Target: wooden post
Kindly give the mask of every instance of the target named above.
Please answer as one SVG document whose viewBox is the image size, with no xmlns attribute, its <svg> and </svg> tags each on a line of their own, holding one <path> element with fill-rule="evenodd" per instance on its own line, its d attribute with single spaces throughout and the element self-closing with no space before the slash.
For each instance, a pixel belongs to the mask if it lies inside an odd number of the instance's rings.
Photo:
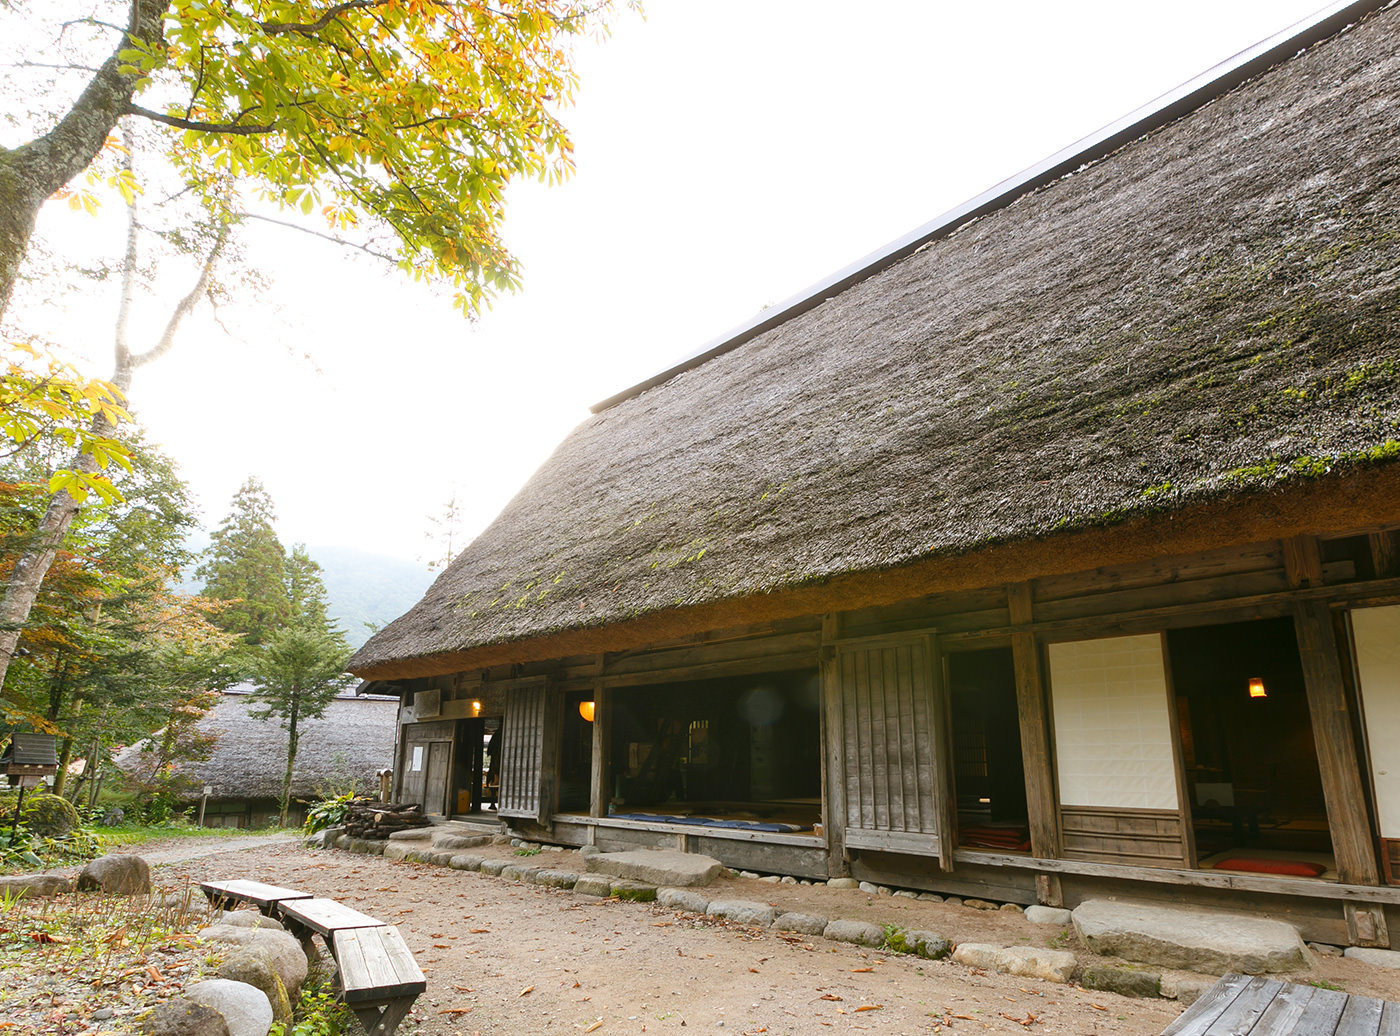
<svg viewBox="0 0 1400 1036">
<path fill-rule="evenodd" d="M 1385 578 L 1400 575 L 1400 533 L 1393 531 L 1371 533 L 1369 538 L 1373 562 L 1375 578 Z"/>
<path fill-rule="evenodd" d="M 1322 783 L 1339 878 L 1345 884 L 1379 885 L 1379 874 L 1373 846 L 1352 719 L 1348 708 L 1340 653 L 1330 608 L 1324 599 L 1295 600 L 1293 615 Z M 1290 584 L 1298 588 L 1321 585 L 1320 551 L 1316 538 L 1303 536 L 1284 541 L 1284 561 Z"/>
<path fill-rule="evenodd" d="M 849 864 L 845 854 L 845 787 L 844 730 L 839 673 L 836 665 L 834 643 L 839 637 L 839 615 L 830 612 L 822 618 L 822 645 L 819 658 L 822 701 L 821 720 L 823 787 L 823 819 L 828 858 L 828 877 L 843 877 L 849 875 Z"/>
<path fill-rule="evenodd" d="M 594 715 L 592 726 L 590 816 L 601 817 L 608 815 L 611 793 L 609 785 L 610 755 L 610 708 L 609 691 L 602 678 L 603 656 L 599 655 L 596 665 L 596 676 L 593 687 Z"/>
<path fill-rule="evenodd" d="M 1040 645 L 1035 634 L 1028 630 L 1015 630 L 1033 623 L 1033 603 L 1030 583 L 1023 582 L 1009 585 L 1008 593 L 1019 727 L 1026 784 L 1028 818 L 1033 856 L 1046 859 L 1059 858 L 1061 845 L 1056 803 L 1049 715 L 1046 701 Z M 1060 906 L 1064 900 L 1058 874 L 1037 875 L 1037 896 L 1044 905 Z"/>
</svg>

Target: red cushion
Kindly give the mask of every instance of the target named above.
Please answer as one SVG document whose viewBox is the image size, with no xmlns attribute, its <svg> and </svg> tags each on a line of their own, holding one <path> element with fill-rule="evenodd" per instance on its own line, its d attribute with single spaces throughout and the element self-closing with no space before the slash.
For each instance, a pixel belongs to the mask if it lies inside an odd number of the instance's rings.
<svg viewBox="0 0 1400 1036">
<path fill-rule="evenodd" d="M 1233 857 L 1214 863 L 1214 869 L 1254 872 L 1307 877 L 1317 877 L 1327 870 L 1326 866 L 1310 861 L 1268 859 L 1238 857 Z"/>
</svg>

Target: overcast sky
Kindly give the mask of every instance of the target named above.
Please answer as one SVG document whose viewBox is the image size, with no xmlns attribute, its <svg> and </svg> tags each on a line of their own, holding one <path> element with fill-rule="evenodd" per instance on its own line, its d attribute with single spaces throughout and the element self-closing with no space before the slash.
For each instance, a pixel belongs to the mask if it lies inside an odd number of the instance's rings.
<svg viewBox="0 0 1400 1036">
<path fill-rule="evenodd" d="M 640 380 L 747 318 L 1317 9 L 1320 0 L 1174 0 L 1170 3 L 1042 2 L 967 3 L 791 0 L 646 0 L 645 18 L 622 12 L 608 41 L 579 46 L 581 90 L 564 118 L 575 139 L 578 174 L 562 188 L 523 184 L 511 192 L 506 242 L 523 262 L 525 286 L 473 325 L 452 312 L 447 298 L 285 231 L 254 230 L 249 255 L 272 280 L 267 292 L 247 304 L 231 338 L 205 316 L 193 321 L 174 353 L 137 375 L 131 402 L 195 488 L 209 526 L 217 524 L 238 484 L 251 473 L 263 479 L 277 504 L 283 541 L 354 546 L 411 559 L 425 553 L 425 521 L 458 489 L 471 533 L 484 527 L 593 403 Z"/>
</svg>

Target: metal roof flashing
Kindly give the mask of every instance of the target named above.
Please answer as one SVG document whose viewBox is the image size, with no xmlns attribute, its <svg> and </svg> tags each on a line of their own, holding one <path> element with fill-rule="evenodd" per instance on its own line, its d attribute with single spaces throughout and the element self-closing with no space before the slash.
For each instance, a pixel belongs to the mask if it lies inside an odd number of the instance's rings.
<svg viewBox="0 0 1400 1036">
<path fill-rule="evenodd" d="M 816 307 L 855 284 L 891 266 L 974 219 L 1007 206 L 1022 195 L 1053 182 L 1204 105 L 1264 71 L 1329 38 L 1369 14 L 1389 7 L 1400 0 L 1340 0 L 1224 61 L 1122 117 L 979 194 L 776 305 L 763 310 L 658 373 L 591 406 L 595 415 L 731 350 L 798 315 Z"/>
</svg>

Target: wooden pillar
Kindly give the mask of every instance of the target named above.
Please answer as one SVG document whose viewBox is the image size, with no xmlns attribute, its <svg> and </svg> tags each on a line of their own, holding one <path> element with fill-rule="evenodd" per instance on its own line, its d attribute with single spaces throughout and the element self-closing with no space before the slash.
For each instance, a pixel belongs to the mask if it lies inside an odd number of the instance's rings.
<svg viewBox="0 0 1400 1036">
<path fill-rule="evenodd" d="M 1379 884 L 1379 873 L 1373 846 L 1352 717 L 1348 708 L 1340 652 L 1330 607 L 1324 599 L 1300 599 L 1294 602 L 1293 614 L 1329 824 L 1340 881 L 1352 884 Z M 1296 537 L 1284 542 L 1284 560 L 1290 584 L 1300 588 L 1321 584 L 1321 554 L 1315 537 Z"/>
<path fill-rule="evenodd" d="M 1008 586 L 1014 671 L 1032 853 L 1035 857 L 1051 859 L 1060 857 L 1061 848 L 1053 769 L 1049 711 L 1047 706 L 1040 645 L 1035 634 L 1028 629 L 1016 630 L 1033 622 L 1032 588 L 1027 581 Z M 1060 877 L 1054 874 L 1037 875 L 1037 898 L 1045 905 L 1058 906 L 1063 902 Z"/>
<path fill-rule="evenodd" d="M 820 682 L 822 697 L 821 722 L 823 786 L 823 820 L 828 859 L 828 877 L 843 877 L 850 874 L 844 846 L 846 805 L 845 794 L 844 722 L 841 697 L 842 692 L 833 644 L 839 637 L 839 617 L 833 613 L 823 616 L 820 658 Z"/>
<path fill-rule="evenodd" d="M 1369 538 L 1375 576 L 1380 579 L 1400 575 L 1400 533 L 1393 531 L 1372 533 Z"/>
<path fill-rule="evenodd" d="M 607 816 L 612 791 L 609 786 L 610 752 L 611 747 L 608 690 L 603 681 L 604 655 L 598 655 L 595 664 L 595 677 L 593 685 L 594 712 L 592 726 L 590 815 L 594 817 Z"/>
</svg>

